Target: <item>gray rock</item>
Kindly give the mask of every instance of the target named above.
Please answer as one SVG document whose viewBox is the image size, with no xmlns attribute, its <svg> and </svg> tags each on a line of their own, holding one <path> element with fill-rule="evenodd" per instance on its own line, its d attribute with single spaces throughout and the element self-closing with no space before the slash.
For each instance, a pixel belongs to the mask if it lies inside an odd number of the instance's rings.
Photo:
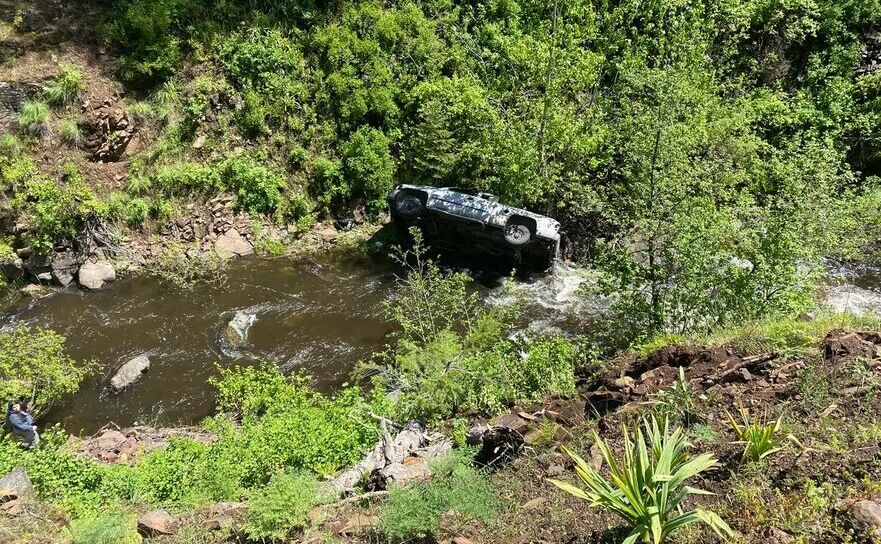
<svg viewBox="0 0 881 544">
<path fill-rule="evenodd" d="M 35 495 L 35 491 L 25 469 L 20 467 L 0 478 L 0 496 L 6 497 L 7 500 L 24 499 L 32 499 Z"/>
<path fill-rule="evenodd" d="M 24 264 L 21 258 L 15 255 L 11 255 L 0 262 L 0 273 L 9 281 L 18 279 L 24 275 Z"/>
<path fill-rule="evenodd" d="M 140 355 L 123 364 L 112 378 L 110 382 L 111 387 L 118 392 L 132 384 L 139 379 L 141 375 L 149 369 L 150 365 L 150 359 L 145 355 Z"/>
<path fill-rule="evenodd" d="M 236 348 L 240 347 L 246 343 L 248 332 L 251 326 L 256 322 L 257 318 L 256 314 L 243 311 L 238 311 L 226 327 L 224 331 L 224 338 L 230 347 Z"/>
<path fill-rule="evenodd" d="M 854 528 L 864 536 L 870 536 L 873 538 L 877 538 L 881 537 L 881 507 L 875 502 L 867 500 L 863 500 L 855 503 L 850 507 L 850 512 L 854 522 Z"/>
<path fill-rule="evenodd" d="M 78 273 L 78 278 L 80 285 L 87 289 L 100 289 L 105 283 L 114 281 L 116 277 L 115 271 L 112 265 L 106 261 L 100 261 L 96 262 L 88 262 L 82 265 Z"/>
<path fill-rule="evenodd" d="M 37 279 L 44 282 L 48 282 L 52 280 L 52 274 L 49 272 L 44 272 L 37 274 Z"/>
<path fill-rule="evenodd" d="M 72 252 L 62 252 L 54 256 L 51 262 L 51 276 L 53 280 L 63 287 L 65 287 L 72 283 L 76 275 L 78 269 L 78 265 L 76 257 Z"/>
<path fill-rule="evenodd" d="M 52 289 L 46 286 L 37 284 L 28 284 L 19 290 L 20 293 L 26 296 L 36 298 L 41 298 L 47 296 L 52 293 Z"/>
<path fill-rule="evenodd" d="M 251 244 L 241 236 L 237 229 L 231 228 L 227 231 L 218 237 L 214 246 L 215 250 L 220 257 L 229 258 L 239 256 L 243 256 L 252 254 L 254 250 Z"/>
</svg>

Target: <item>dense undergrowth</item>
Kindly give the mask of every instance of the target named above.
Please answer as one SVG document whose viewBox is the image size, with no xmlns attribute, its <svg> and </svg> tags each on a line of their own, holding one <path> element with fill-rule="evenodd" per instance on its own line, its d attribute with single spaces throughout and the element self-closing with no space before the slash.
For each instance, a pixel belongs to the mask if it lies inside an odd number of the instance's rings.
<svg viewBox="0 0 881 544">
<path fill-rule="evenodd" d="M 388 190 L 402 182 L 473 187 L 497 193 L 503 201 L 557 217 L 573 243 L 575 259 L 598 272 L 593 289 L 609 296 L 611 307 L 592 339 L 534 335 L 515 326 L 518 307 L 485 307 L 473 296 L 468 275 L 448 272 L 425 260 L 420 245 L 398 260 L 406 273 L 386 311 L 399 330 L 385 350 L 358 368 L 368 386 L 319 395 L 304 378 L 286 378 L 270 366 L 218 371 L 216 416 L 203 423 L 212 441 L 180 438 L 128 465 L 103 465 L 72 453 L 62 429 L 48 430 L 36 452 L 22 452 L 10 439 L 0 443 L 0 474 L 24 464 L 46 508 L 74 543 L 137 542 L 132 514 L 148 507 L 167 507 L 182 515 L 217 501 L 244 500 L 249 504 L 242 537 L 272 542 L 310 525 L 312 508 L 328 500 L 321 479 L 359 459 L 377 440 L 377 414 L 402 422 L 414 417 L 448 429 L 463 443 L 465 418 L 489 418 L 509 408 L 575 394 L 577 379 L 589 384 L 605 367 L 595 359 L 632 347 L 640 357 L 671 343 L 720 345 L 742 354 L 776 353 L 799 366 L 790 398 L 762 414 L 732 411 L 730 420 L 703 416 L 719 409 L 720 397 L 695 394 L 684 378 L 651 396 L 650 410 L 680 427 L 698 447 L 724 450 L 731 437 L 737 450 L 725 460 L 728 475 L 711 480 L 727 497 L 711 506 L 749 541 L 768 528 L 783 528 L 804 541 L 847 541 L 833 502 L 877 492 L 877 472 L 853 453 L 879 438 L 872 366 L 860 359 L 832 372 L 810 352 L 832 328 L 879 328 L 877 319 L 820 315 L 810 318 L 827 259 L 877 261 L 881 224 L 881 73 L 862 66 L 861 54 L 881 21 L 879 0 L 716 1 L 450 0 L 299 2 L 176 0 L 111 0 L 105 17 L 89 27 L 114 58 L 113 68 L 128 92 L 120 104 L 144 134 L 144 147 L 126 159 L 126 186 L 110 192 L 89 176 L 79 154 L 87 131 L 77 100 L 88 85 L 79 67 L 62 63 L 43 91 L 22 105 L 15 134 L 0 137 L 0 188 L 19 225 L 0 240 L 3 258 L 28 245 L 39 254 L 74 245 L 88 221 L 103 220 L 145 234 L 221 192 L 233 195 L 237 210 L 250 213 L 255 225 L 286 225 L 300 233 L 322 218 L 382 214 Z M 437 465 L 433 483 L 393 491 L 380 510 L 379 531 L 388 542 L 434 537 L 445 523 L 457 527 L 514 515 L 461 451 Z M 75 389 L 87 371 L 63 354 L 63 339 L 49 331 L 31 330 L 0 335 L 0 394 L 36 396 L 42 405 Z M 796 446 L 802 452 L 832 451 L 863 471 L 858 483 L 818 472 L 781 484 L 762 471 Z M 222 274 L 221 265 L 186 263 L 186 249 L 172 245 L 154 267 L 188 284 Z M 561 435 L 584 453 L 602 442 L 590 421 L 578 429 L 542 426 L 537 441 L 551 451 Z M 856 419 L 835 418 L 837 390 L 870 391 L 847 405 Z M 70 161 L 39 161 L 41 147 L 57 141 L 68 147 Z M 663 541 L 710 542 L 715 536 L 690 526 Z M 503 474 L 491 481 L 517 495 L 533 483 L 505 483 Z M 637 451 L 646 471 L 667 462 Z M 572 503 L 554 504 L 553 516 L 565 516 Z M 599 475 L 584 471 L 597 490 L 606 485 Z M 646 525 L 652 513 L 642 512 L 628 523 Z M 629 439 L 604 438 L 627 450 Z M 641 537 L 654 527 L 625 528 Z M 192 542 L 211 540 L 193 528 Z"/>
</svg>

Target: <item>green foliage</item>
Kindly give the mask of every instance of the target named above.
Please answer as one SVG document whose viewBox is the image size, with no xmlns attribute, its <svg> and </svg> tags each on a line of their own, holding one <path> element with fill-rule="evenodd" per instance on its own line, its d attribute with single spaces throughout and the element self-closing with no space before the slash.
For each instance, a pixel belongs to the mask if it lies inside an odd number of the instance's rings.
<svg viewBox="0 0 881 544">
<path fill-rule="evenodd" d="M 108 199 L 105 204 L 105 215 L 110 219 L 120 220 L 126 223 L 129 227 L 134 228 L 140 227 L 147 219 L 150 214 L 150 206 L 145 200 L 135 197 L 134 198 L 122 193 L 114 193 Z"/>
<path fill-rule="evenodd" d="M 13 327 L 0 332 L 0 398 L 9 401 L 21 398 L 30 399 L 42 412 L 61 398 L 77 391 L 81 383 L 93 369 L 91 362 L 77 362 L 65 353 L 65 338 L 50 329 L 19 327 Z"/>
<path fill-rule="evenodd" d="M 487 478 L 472 467 L 470 456 L 460 450 L 432 463 L 432 481 L 428 484 L 392 488 L 387 502 L 380 514 L 380 527 L 390 542 L 401 542 L 436 536 L 443 516 L 452 514 L 457 523 L 464 524 L 472 520 L 492 521 L 499 508 L 499 503 Z"/>
<path fill-rule="evenodd" d="M 255 213 L 268 213 L 277 209 L 282 202 L 283 195 L 287 184 L 284 177 L 272 171 L 264 165 L 244 155 L 234 155 L 225 160 L 220 166 L 221 177 L 227 187 L 237 195 L 237 205 L 244 210 Z"/>
<path fill-rule="evenodd" d="M 341 151 L 343 158 L 343 174 L 350 185 L 352 193 L 365 198 L 368 207 L 372 212 L 377 212 L 384 208 L 386 197 L 393 187 L 393 181 L 395 166 L 389 150 L 390 140 L 381 130 L 370 127 L 364 126 L 354 132 L 349 140 L 342 146 Z"/>
<path fill-rule="evenodd" d="M 68 64 L 61 64 L 61 74 L 52 79 L 46 86 L 44 92 L 45 99 L 50 105 L 57 106 L 61 106 L 66 104 L 77 98 L 84 89 L 83 73 L 73 66 Z"/>
<path fill-rule="evenodd" d="M 249 501 L 245 519 L 241 529 L 249 538 L 263 542 L 282 541 L 293 529 L 305 526 L 308 520 L 308 513 L 316 503 L 318 494 L 318 485 L 314 476 L 305 472 L 285 473 L 274 474 L 265 488 L 253 493 Z"/>
<path fill-rule="evenodd" d="M 179 244 L 170 244 L 164 248 L 162 252 L 150 268 L 149 273 L 161 281 L 167 282 L 181 289 L 191 289 L 199 285 L 206 285 L 218 287 L 225 285 L 228 261 L 216 253 L 213 249 L 203 250 L 195 245 L 187 246 Z"/>
<path fill-rule="evenodd" d="M 631 529 L 623 544 L 642 542 L 665 543 L 676 530 L 693 523 L 702 522 L 710 526 L 720 537 L 733 536 L 733 532 L 716 513 L 698 508 L 684 513 L 681 502 L 690 495 L 704 495 L 709 493 L 683 484 L 688 480 L 714 466 L 717 461 L 709 454 L 702 454 L 690 460 L 686 450 L 688 445 L 681 427 L 671 433 L 667 424 L 662 430 L 653 417 L 651 421 L 643 421 L 645 431 L 638 429 L 634 443 L 625 425 L 623 430 L 625 451 L 621 461 L 616 460 L 609 445 L 594 432 L 595 440 L 610 471 L 611 482 L 576 454 L 566 450 L 576 464 L 575 470 L 586 490 L 563 481 L 549 480 L 555 485 L 569 494 L 590 502 L 592 506 L 601 506 L 625 520 Z"/>
<path fill-rule="evenodd" d="M 121 514 L 107 514 L 94 517 L 77 519 L 72 522 L 69 529 L 73 544 L 136 544 L 142 541 L 136 530 L 136 524 L 134 518 Z"/>
<path fill-rule="evenodd" d="M 159 167 L 150 178 L 150 187 L 156 187 L 162 190 L 167 195 L 177 195 L 195 192 L 207 192 L 216 190 L 221 187 L 220 171 L 210 165 L 198 163 L 187 162 L 166 165 Z"/>
<path fill-rule="evenodd" d="M 470 287 L 470 278 L 465 274 L 444 272 L 433 262 L 426 259 L 418 231 L 414 231 L 416 242 L 414 249 L 398 257 L 406 272 L 398 281 L 398 295 L 386 304 L 387 314 L 399 329 L 396 345 L 372 369 L 381 372 L 387 388 L 398 391 L 396 408 L 402 418 L 444 419 L 467 409 L 493 415 L 511 404 L 535 402 L 548 393 L 571 394 L 575 392 L 574 369 L 578 349 L 564 337 L 533 337 L 524 333 L 512 335 L 514 307 L 487 309 L 478 303 L 476 294 Z"/>
<path fill-rule="evenodd" d="M 687 425 L 690 423 L 690 418 L 695 408 L 695 401 L 685 377 L 684 367 L 679 367 L 679 377 L 669 389 L 661 390 L 652 397 L 652 406 L 653 410 L 662 421 L 669 421 Z"/>
<path fill-rule="evenodd" d="M 782 417 L 774 421 L 768 421 L 760 417 L 751 418 L 747 409 L 741 408 L 739 412 L 741 422 L 737 421 L 731 413 L 726 411 L 730 424 L 738 439 L 738 443 L 744 446 L 743 457 L 757 463 L 768 456 L 781 450 L 774 437 L 780 429 Z"/>
<path fill-rule="evenodd" d="M 31 227 L 26 236 L 29 243 L 39 252 L 49 252 L 57 241 L 71 241 L 79 232 L 86 217 L 100 207 L 91 190 L 85 185 L 79 172 L 73 166 L 66 166 L 62 183 L 35 174 L 27 177 L 15 197 L 14 204 L 31 221 Z"/>
<path fill-rule="evenodd" d="M 59 136 L 63 142 L 72 147 L 77 148 L 82 144 L 83 136 L 81 129 L 75 119 L 65 118 L 60 122 L 59 129 Z"/>
<path fill-rule="evenodd" d="M 18 123 L 21 130 L 27 134 L 39 137 L 46 137 L 49 133 L 49 122 L 50 108 L 45 102 L 33 101 L 27 101 L 22 104 L 20 113 L 18 119 Z"/>
</svg>

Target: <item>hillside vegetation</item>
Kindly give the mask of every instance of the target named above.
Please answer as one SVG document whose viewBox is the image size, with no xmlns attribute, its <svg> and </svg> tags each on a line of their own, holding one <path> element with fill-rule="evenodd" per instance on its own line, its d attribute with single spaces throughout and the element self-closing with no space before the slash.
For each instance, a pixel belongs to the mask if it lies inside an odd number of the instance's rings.
<svg viewBox="0 0 881 544">
<path fill-rule="evenodd" d="M 395 329 L 383 351 L 358 366 L 357 384 L 326 395 L 313 390 L 306 376 L 283 376 L 273 365 L 217 370 L 215 414 L 194 430 L 164 430 L 162 447 L 121 451 L 131 437 L 111 430 L 90 439 L 70 439 L 61 428 L 47 429 L 39 448 L 25 453 L 9 436 L 0 440 L 0 476 L 22 465 L 37 491 L 34 504 L 0 493 L 0 542 L 63 544 L 274 542 L 475 542 L 831 543 L 868 541 L 881 531 L 880 339 L 878 318 L 819 313 L 819 290 L 830 261 L 880 262 L 881 248 L 881 0 L 353 0 L 105 0 L 98 2 L 0 2 L 0 92 L 0 183 L 0 271 L 14 288 L 27 278 L 59 283 L 85 259 L 110 261 L 121 271 L 142 267 L 184 289 L 209 280 L 222 289 L 223 264 L 215 243 L 230 232 L 261 254 L 297 253 L 302 241 L 337 237 L 333 224 L 367 223 L 373 235 L 384 220 L 386 195 L 398 183 L 471 187 L 496 193 L 502 201 L 557 218 L 568 238 L 566 258 L 584 267 L 592 293 L 606 295 L 610 306 L 588 338 L 536 333 L 521 323 L 518 305 L 485 307 L 469 277 L 429 261 L 420 243 L 397 254 L 399 280 L 385 316 Z M 0 393 L 38 397 L 45 406 L 77 389 L 95 365 L 68 357 L 62 336 L 42 328 L 0 330 Z M 409 451 L 401 465 L 422 467 L 432 478 L 402 487 L 377 470 L 340 492 L 325 481 L 377 450 L 390 463 L 388 439 L 419 420 L 419 436 L 447 435 L 450 452 L 430 461 Z M 167 536 L 137 525 L 147 511 L 177 525 Z M 389 244 L 338 244 L 341 253 Z M 118 439 L 97 455 L 89 447 Z"/>
</svg>

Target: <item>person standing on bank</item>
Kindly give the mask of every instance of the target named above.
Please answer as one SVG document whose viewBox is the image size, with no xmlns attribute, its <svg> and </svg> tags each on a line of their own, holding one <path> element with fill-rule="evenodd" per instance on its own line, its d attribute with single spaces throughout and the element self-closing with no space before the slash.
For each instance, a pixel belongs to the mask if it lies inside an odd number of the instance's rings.
<svg viewBox="0 0 881 544">
<path fill-rule="evenodd" d="M 9 405 L 7 413 L 7 422 L 9 423 L 13 435 L 18 438 L 27 449 L 34 449 L 39 442 L 39 435 L 37 431 L 37 426 L 33 424 L 33 417 L 20 402 L 16 402 Z"/>
</svg>

